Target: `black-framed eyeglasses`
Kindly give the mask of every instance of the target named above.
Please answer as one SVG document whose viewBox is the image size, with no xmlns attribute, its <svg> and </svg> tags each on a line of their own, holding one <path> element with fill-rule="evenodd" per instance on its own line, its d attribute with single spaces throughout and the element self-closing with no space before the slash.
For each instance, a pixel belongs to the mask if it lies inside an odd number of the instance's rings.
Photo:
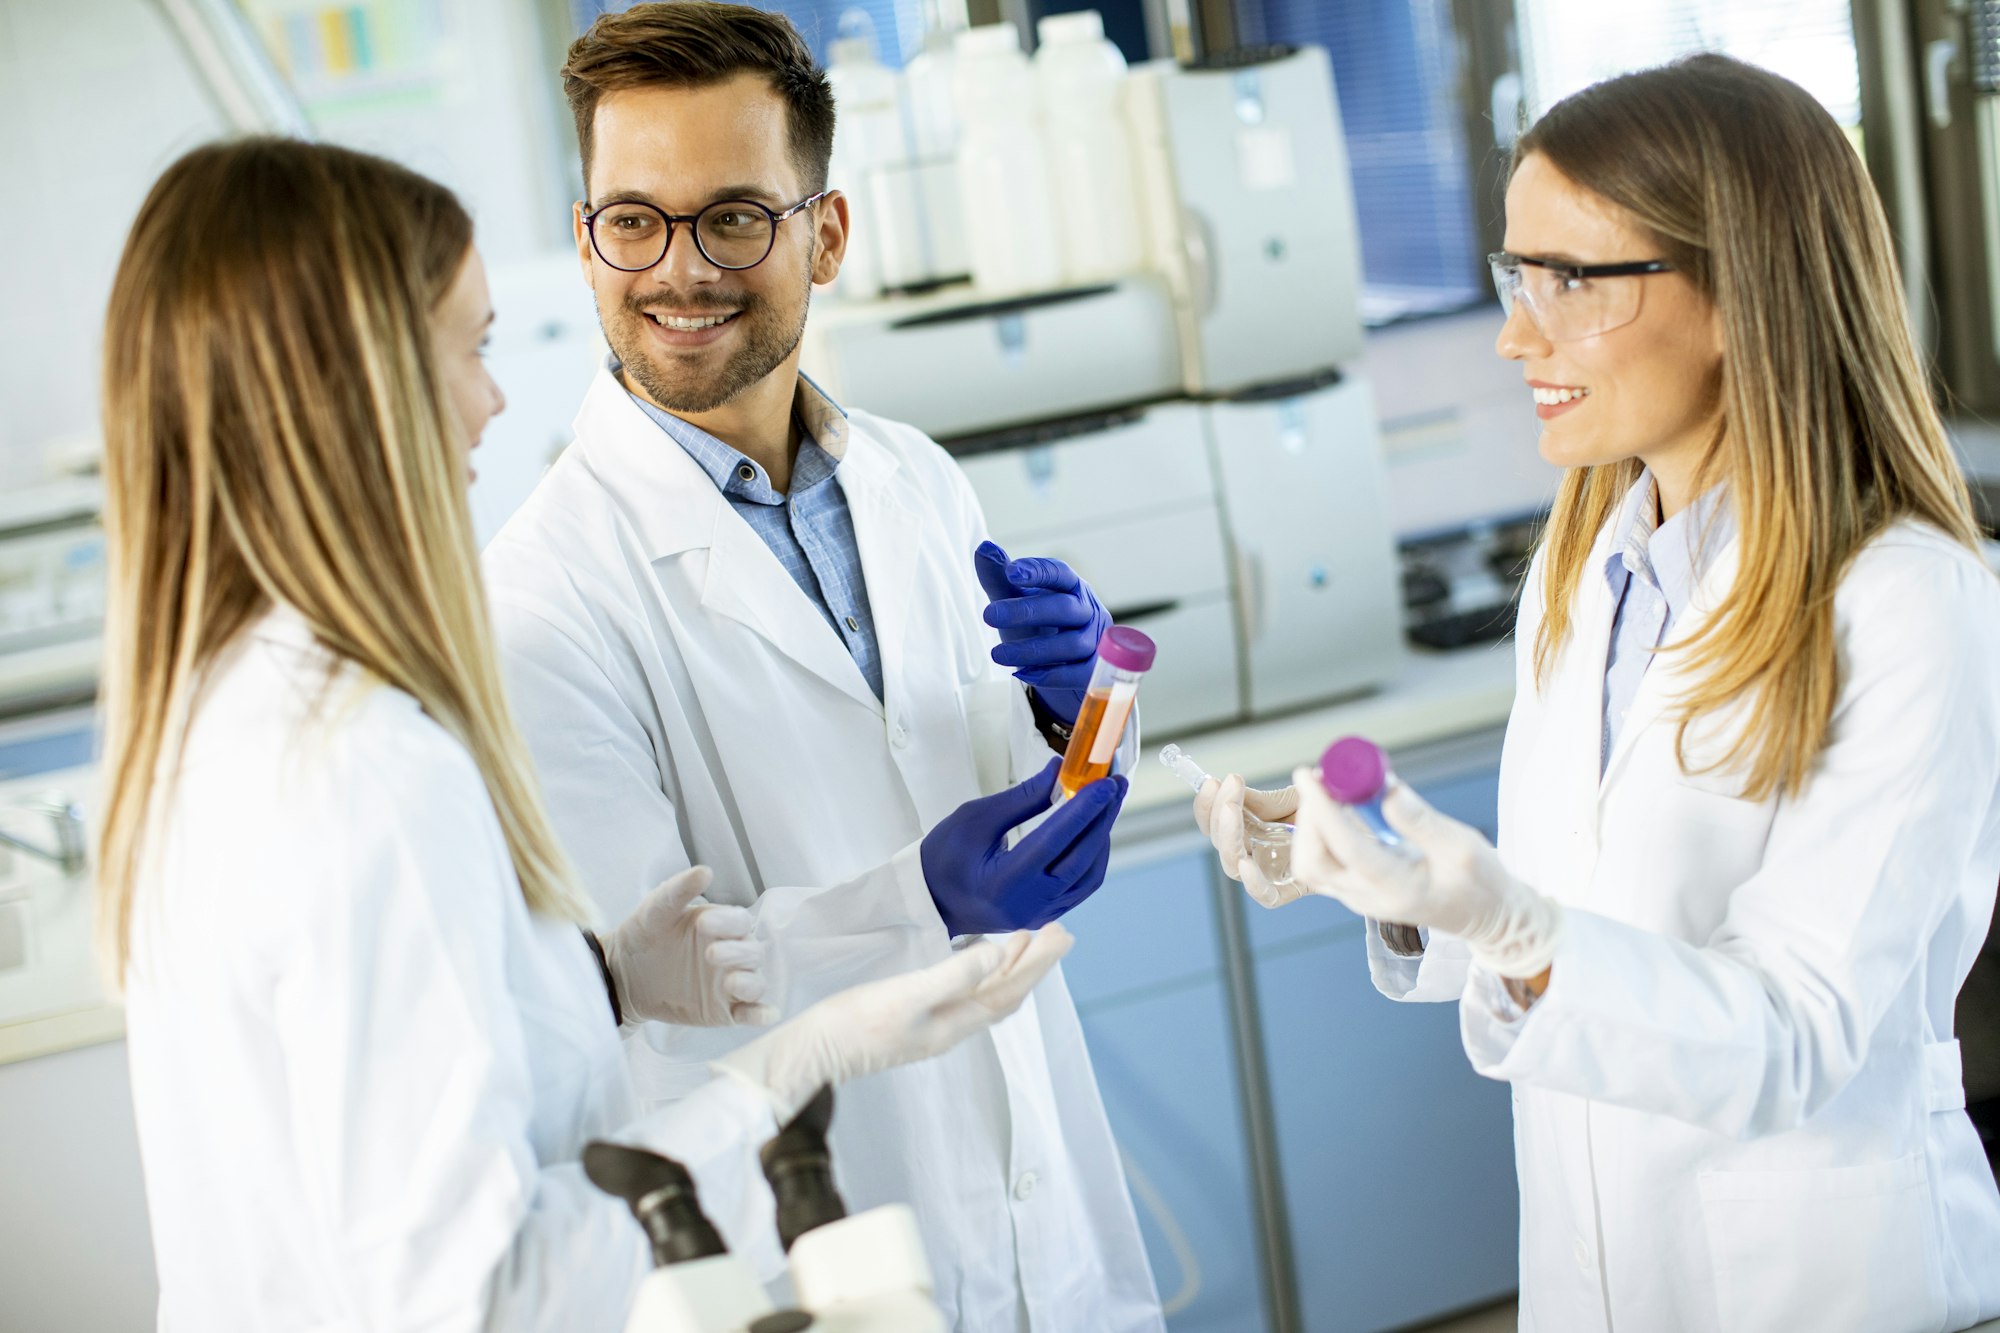
<svg viewBox="0 0 2000 1333">
<path fill-rule="evenodd" d="M 653 268 L 666 256 L 677 223 L 690 226 L 699 253 L 713 266 L 728 270 L 745 270 L 759 265 L 774 248 L 777 225 L 826 197 L 831 192 L 824 189 L 779 212 L 750 199 L 713 202 L 694 215 L 672 215 L 651 204 L 632 200 L 615 200 L 582 214 L 594 251 L 608 266 L 633 273 Z"/>
<path fill-rule="evenodd" d="M 1552 342 L 1576 340 L 1611 331 L 1637 319 L 1643 301 L 1643 285 L 1635 279 L 1650 275 L 1676 271 L 1666 260 L 1650 260 L 1586 265 L 1522 256 L 1503 251 L 1487 256 L 1502 309 L 1511 316 L 1516 300 L 1524 305 L 1533 324 Z"/>
</svg>

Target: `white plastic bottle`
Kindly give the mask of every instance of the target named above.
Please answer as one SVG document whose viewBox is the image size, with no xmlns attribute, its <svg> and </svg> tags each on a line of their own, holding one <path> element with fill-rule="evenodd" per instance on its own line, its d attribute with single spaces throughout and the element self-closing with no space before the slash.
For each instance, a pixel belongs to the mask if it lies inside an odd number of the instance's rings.
<svg viewBox="0 0 2000 1333">
<path fill-rule="evenodd" d="M 848 195 L 850 228 L 846 254 L 836 288 L 842 296 L 868 300 L 878 295 L 883 287 L 879 229 L 865 204 L 871 193 L 871 181 L 882 171 L 907 159 L 898 76 L 878 61 L 873 24 L 864 11 L 850 11 L 841 18 L 841 36 L 831 44 L 827 72 L 836 100 L 836 131 L 827 185 Z"/>
<path fill-rule="evenodd" d="M 903 71 L 905 107 L 912 158 L 921 161 L 947 159 L 956 154 L 958 138 L 957 115 L 952 97 L 956 63 L 953 51 L 953 33 L 959 30 L 932 29 L 926 32 L 923 45 L 907 62 Z"/>
<path fill-rule="evenodd" d="M 1041 133 L 1057 215 L 1072 224 L 1058 228 L 1066 280 L 1072 285 L 1115 279 L 1139 268 L 1143 252 L 1131 140 L 1119 100 L 1128 69 L 1122 52 L 1105 37 L 1101 15 L 1093 10 L 1044 16 L 1038 23 L 1039 48 L 1034 61 L 1041 113 Z"/>
<path fill-rule="evenodd" d="M 984 295 L 1002 297 L 1053 289 L 1061 286 L 1063 267 L 1046 164 L 1037 127 L 1035 78 L 1013 23 L 1003 22 L 962 31 L 955 39 L 954 101 L 959 124 L 959 179 L 962 220 L 975 287 Z"/>
</svg>

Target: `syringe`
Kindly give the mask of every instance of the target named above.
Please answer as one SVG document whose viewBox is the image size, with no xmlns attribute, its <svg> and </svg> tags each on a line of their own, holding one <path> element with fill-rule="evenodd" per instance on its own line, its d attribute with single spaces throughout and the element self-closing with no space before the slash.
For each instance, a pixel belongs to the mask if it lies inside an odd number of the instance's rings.
<svg viewBox="0 0 2000 1333">
<path fill-rule="evenodd" d="M 1263 820 L 1245 810 L 1243 814 L 1245 850 L 1273 887 L 1288 887 L 1292 882 L 1290 854 L 1294 825 Z M 1198 793 L 1210 777 L 1191 756 L 1176 744 L 1169 744 L 1160 751 L 1160 762 Z"/>
</svg>

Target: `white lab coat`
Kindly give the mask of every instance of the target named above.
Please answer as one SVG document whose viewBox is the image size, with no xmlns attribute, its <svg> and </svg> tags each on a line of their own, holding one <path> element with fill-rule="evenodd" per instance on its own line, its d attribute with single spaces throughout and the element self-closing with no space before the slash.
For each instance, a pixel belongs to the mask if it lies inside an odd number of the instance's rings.
<svg viewBox="0 0 2000 1333">
<path fill-rule="evenodd" d="M 1955 996 L 1987 931 L 2000 872 L 2000 585 L 1975 556 L 1928 527 L 1904 522 L 1873 542 L 1854 562 L 1835 599 L 1842 676 L 1830 743 L 1803 798 L 1748 801 L 1725 773 L 1685 774 L 1674 758 L 1673 698 L 1687 683 L 1683 654 L 1665 652 L 1648 670 L 1600 781 L 1603 674 L 1614 608 L 1601 572 L 1611 535 L 1601 534 L 1573 603 L 1574 631 L 1544 690 L 1535 686 L 1531 654 L 1542 612 L 1540 560 L 1529 572 L 1517 634 L 1517 693 L 1500 772 L 1500 852 L 1513 874 L 1567 906 L 1548 992 L 1521 1018 L 1458 942 L 1440 938 L 1419 965 L 1392 958 L 1369 933 L 1376 984 L 1397 999 L 1461 999 L 1463 1042 L 1478 1071 L 1513 1084 L 1521 1215 L 1521 1327 L 1546 1331 L 1797 1330 L 1948 1330 L 2000 1315 L 2000 1194 L 1965 1112 L 1953 1018 Z M 1738 563 L 1733 543 L 1699 583 L 1670 642 L 1697 628 L 1727 592 Z M 1719 754 L 1718 725 L 1690 729 L 1689 768 Z"/>
<path fill-rule="evenodd" d="M 657 881 L 694 862 L 715 868 L 712 898 L 751 907 L 774 948 L 775 1000 L 787 1015 L 835 988 L 937 962 L 951 946 L 921 874 L 919 838 L 959 804 L 1036 772 L 1052 757 L 1033 725 L 1024 689 L 994 663 L 971 554 L 985 532 L 978 504 L 957 465 L 921 432 L 854 411 L 838 476 L 851 513 L 882 656 L 886 702 L 877 700 L 838 636 L 704 472 L 602 371 L 576 419 L 576 440 L 486 551 L 487 577 L 514 710 L 534 754 L 556 827 L 607 914 L 623 912 Z M 1059 970 L 1012 1017 L 937 1058 L 843 1087 L 831 1138 L 841 1185 L 853 1209 L 904 1200 L 916 1210 L 943 1309 L 956 1329 L 1118 1332 L 1161 1328 L 1158 1301 L 1075 1011 Z M 749 1030 L 646 1027 L 629 1043 L 642 1096 L 669 1100 L 717 1053 L 749 1039 Z"/>
<path fill-rule="evenodd" d="M 329 657 L 294 613 L 280 609 L 243 633 L 212 674 L 138 894 L 127 1004 L 129 1059 L 161 1294 L 160 1327 L 197 1333 L 487 1329 L 618 1333 L 649 1260 L 642 1234 L 623 1204 L 593 1189 L 577 1162 L 587 1140 L 613 1137 L 672 1155 L 691 1167 L 709 1214 L 736 1249 L 775 1264 L 774 1222 L 753 1150 L 775 1132 L 768 1103 L 737 1079 L 719 1079 L 667 1111 L 640 1116 L 600 974 L 576 927 L 528 912 L 485 788 L 468 754 L 405 695 L 346 668 L 328 685 Z"/>
</svg>

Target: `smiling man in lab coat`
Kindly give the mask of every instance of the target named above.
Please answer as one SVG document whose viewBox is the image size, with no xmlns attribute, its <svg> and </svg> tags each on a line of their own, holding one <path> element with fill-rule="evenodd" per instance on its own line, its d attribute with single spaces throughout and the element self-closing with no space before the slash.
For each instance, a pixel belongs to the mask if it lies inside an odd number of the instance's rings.
<svg viewBox="0 0 2000 1333">
<path fill-rule="evenodd" d="M 843 986 L 938 960 L 963 936 L 1054 920 L 1101 883 L 1123 778 L 1092 784 L 1009 850 L 1008 832 L 1048 808 L 1054 756 L 1108 619 L 1088 587 L 1055 560 L 1010 560 L 987 542 L 976 498 L 950 457 L 917 430 L 836 405 L 797 370 L 811 287 L 836 275 L 846 241 L 846 200 L 825 185 L 833 119 L 831 91 L 785 19 L 735 5 L 676 2 L 604 16 L 571 49 L 563 78 L 577 120 L 588 197 L 575 211 L 576 243 L 613 355 L 581 406 L 574 442 L 486 553 L 488 581 L 516 717 L 533 750 L 558 833 L 611 919 L 668 875 L 694 862 L 715 868 L 711 899 L 749 906 L 768 954 L 768 1001 L 787 1013 Z M 960 1331 L 1160 1330 L 1159 1303 L 1071 999 L 1058 971 L 1011 1019 L 943 1057 L 844 1088 L 832 1145 L 850 1207 L 906 1201 L 916 1209 L 943 1308 Z M 716 1013 L 690 1012 L 687 1026 L 648 1023 L 627 1034 L 640 1094 L 668 1101 L 711 1077 L 705 1062 L 753 1035 Z"/>
</svg>

